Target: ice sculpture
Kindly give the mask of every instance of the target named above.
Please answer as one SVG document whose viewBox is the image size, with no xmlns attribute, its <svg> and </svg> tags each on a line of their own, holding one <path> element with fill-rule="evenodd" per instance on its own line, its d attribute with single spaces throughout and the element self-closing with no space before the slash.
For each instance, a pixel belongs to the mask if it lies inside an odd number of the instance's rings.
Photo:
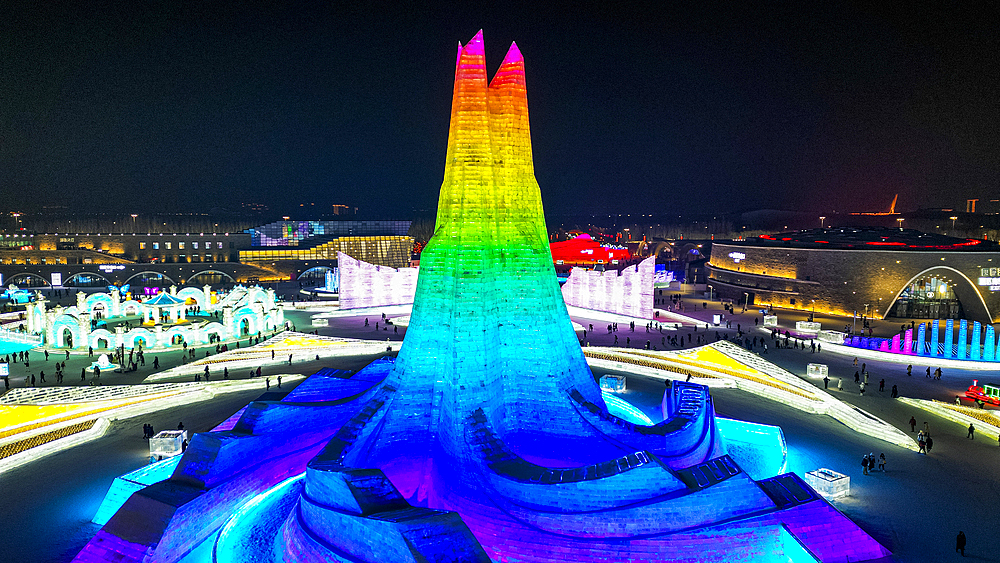
<svg viewBox="0 0 1000 563">
<path fill-rule="evenodd" d="M 574 267 L 562 290 L 567 305 L 650 320 L 653 316 L 653 296 L 655 257 L 650 257 L 638 264 L 625 267 L 621 272 L 614 270 L 600 271 Z"/>
<path fill-rule="evenodd" d="M 357 259 L 338 251 L 339 283 L 339 305 L 341 310 L 409 304 L 413 303 L 418 268 L 393 268 L 388 266 L 372 264 Z"/>
</svg>

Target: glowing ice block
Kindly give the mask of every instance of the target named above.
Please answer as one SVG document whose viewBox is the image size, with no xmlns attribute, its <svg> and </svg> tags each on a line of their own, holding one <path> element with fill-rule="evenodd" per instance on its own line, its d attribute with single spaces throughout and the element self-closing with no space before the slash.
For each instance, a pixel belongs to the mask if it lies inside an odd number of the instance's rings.
<svg viewBox="0 0 1000 563">
<path fill-rule="evenodd" d="M 829 469 L 821 468 L 816 470 L 807 472 L 805 476 L 805 481 L 818 492 L 826 498 L 835 498 L 850 495 L 850 477 L 841 473 Z"/>
<path fill-rule="evenodd" d="M 184 446 L 183 444 L 187 439 L 187 432 L 183 430 L 160 431 L 153 437 L 149 439 L 150 456 L 163 457 L 168 457 L 180 455 L 183 451 Z"/>
<path fill-rule="evenodd" d="M 619 392 L 624 392 L 626 389 L 626 380 L 625 376 L 621 375 L 605 374 L 600 379 L 600 384 L 602 391 Z"/>
</svg>

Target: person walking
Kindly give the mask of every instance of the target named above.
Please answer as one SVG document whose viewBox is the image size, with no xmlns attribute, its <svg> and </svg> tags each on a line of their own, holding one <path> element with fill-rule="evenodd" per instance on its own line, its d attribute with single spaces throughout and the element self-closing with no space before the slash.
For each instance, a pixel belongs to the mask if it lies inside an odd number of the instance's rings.
<svg viewBox="0 0 1000 563">
<path fill-rule="evenodd" d="M 964 531 L 960 531 L 956 538 L 956 552 L 960 552 L 964 558 L 964 551 L 967 541 Z"/>
<path fill-rule="evenodd" d="M 862 462 L 863 472 L 864 476 L 869 474 L 869 459 L 867 454 L 863 457 Z"/>
<path fill-rule="evenodd" d="M 829 375 L 825 375 L 823 379 L 824 385 L 824 389 L 828 389 L 828 385 L 830 380 L 828 376 Z"/>
<path fill-rule="evenodd" d="M 855 383 L 859 383 L 860 381 L 860 374 L 857 370 L 855 373 L 855 378 L 854 376 Z"/>
<path fill-rule="evenodd" d="M 968 433 L 967 438 L 975 440 L 974 439 L 974 434 L 975 430 L 974 425 L 970 423 L 969 427 L 968 428 Z"/>
<path fill-rule="evenodd" d="M 897 398 L 898 396 L 898 392 L 897 385 L 893 384 L 891 391 L 891 398 Z"/>
<path fill-rule="evenodd" d="M 924 453 L 926 456 L 926 442 L 924 436 L 923 431 L 919 431 L 917 436 L 918 448 L 918 453 Z"/>
<path fill-rule="evenodd" d="M 266 378 L 266 390 L 269 390 L 270 386 L 270 377 Z"/>
<path fill-rule="evenodd" d="M 907 366 L 907 376 L 912 376 L 912 364 Z"/>
<path fill-rule="evenodd" d="M 879 386 L 879 392 L 883 392 L 884 390 L 885 384 L 885 380 L 883 377 L 880 381 Z"/>
<path fill-rule="evenodd" d="M 281 388 L 282 380 L 282 376 L 278 375 L 280 376 L 277 376 L 277 387 L 280 388 Z"/>
<path fill-rule="evenodd" d="M 885 466 L 886 458 L 884 452 L 883 452 L 879 454 L 878 462 L 878 466 L 880 471 L 884 473 L 885 471 Z"/>
</svg>

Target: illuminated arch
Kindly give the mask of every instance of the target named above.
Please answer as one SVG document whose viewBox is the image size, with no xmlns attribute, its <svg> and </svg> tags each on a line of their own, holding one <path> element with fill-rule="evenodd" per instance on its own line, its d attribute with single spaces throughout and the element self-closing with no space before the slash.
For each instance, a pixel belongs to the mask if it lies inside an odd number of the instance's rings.
<svg viewBox="0 0 1000 563">
<path fill-rule="evenodd" d="M 105 329 L 98 329 L 93 331 L 92 331 L 89 337 L 89 345 L 95 349 L 95 350 L 99 348 L 98 344 L 101 339 L 108 341 L 107 349 L 111 350 L 115 348 L 117 345 L 115 334 Z"/>
<path fill-rule="evenodd" d="M 185 327 L 174 326 L 172 327 L 164 333 L 166 338 L 167 346 L 173 345 L 173 340 L 174 336 L 180 336 L 181 340 L 190 345 L 195 343 L 192 340 L 191 335 Z"/>
<path fill-rule="evenodd" d="M 142 340 L 143 342 L 142 346 L 144 350 L 154 347 L 157 343 L 155 333 L 145 328 L 137 328 L 129 331 L 124 338 L 124 345 L 128 348 L 136 348 L 136 340 Z"/>
<path fill-rule="evenodd" d="M 669 253 L 671 258 L 673 258 L 673 247 L 669 242 L 665 241 L 661 241 L 653 244 L 651 256 L 659 257 L 661 252 L 665 250 Z"/>
<path fill-rule="evenodd" d="M 279 320 L 277 313 L 271 313 L 264 316 L 264 329 L 268 331 L 276 329 L 279 325 Z"/>
<path fill-rule="evenodd" d="M 140 315 L 142 311 L 142 307 L 140 302 L 133 300 L 128 300 L 124 302 L 123 301 L 121 309 L 122 315 L 130 315 L 128 314 Z"/>
<path fill-rule="evenodd" d="M 240 336 L 243 335 L 241 328 L 243 320 L 247 320 L 248 331 L 247 335 L 254 335 L 259 331 L 263 330 L 257 313 L 251 307 L 244 307 L 234 312 L 234 333 Z"/>
<path fill-rule="evenodd" d="M 193 299 L 197 304 L 197 305 L 203 309 L 207 309 L 207 301 L 206 296 L 203 290 L 195 287 L 187 287 L 178 291 L 176 295 L 177 298 L 186 300 L 189 299 Z"/>
<path fill-rule="evenodd" d="M 904 284 L 899 289 L 884 311 L 879 311 L 880 317 L 884 320 L 888 315 L 904 290 L 920 277 L 932 275 L 936 272 L 946 272 L 950 276 L 954 274 L 956 281 L 953 286 L 953 290 L 956 296 L 963 306 L 967 318 L 988 324 L 993 322 L 993 317 L 985 301 L 973 282 L 962 272 L 952 267 L 946 266 L 935 266 L 926 269 L 913 276 Z"/>
<path fill-rule="evenodd" d="M 323 271 L 331 271 L 335 268 L 327 266 L 316 266 L 309 268 L 300 273 L 297 277 L 300 278 L 304 277 L 308 273 L 316 271 L 316 272 Z M 324 275 L 325 277 L 325 272 Z"/>
<path fill-rule="evenodd" d="M 153 271 L 142 271 L 134 274 L 129 277 L 124 281 L 123 285 L 130 283 L 132 279 L 144 274 L 152 274 L 157 275 L 175 285 L 177 285 L 176 281 L 165 274 L 165 273 Z"/>
<path fill-rule="evenodd" d="M 87 297 L 85 301 L 85 312 L 93 312 L 95 305 L 101 303 L 104 307 L 104 313 L 106 317 L 112 317 L 114 301 L 110 294 L 106 293 L 96 293 Z"/>
<path fill-rule="evenodd" d="M 90 276 L 100 278 L 106 283 L 103 285 L 112 285 L 112 282 L 108 278 L 101 274 L 93 272 L 84 272 L 78 272 L 68 277 L 63 283 L 64 286 L 71 287 L 75 287 L 71 282 L 76 278 L 84 276 Z M 80 286 L 83 287 L 92 287 L 90 286 Z"/>
<path fill-rule="evenodd" d="M 67 329 L 72 336 L 73 342 L 75 347 L 80 347 L 85 345 L 80 333 L 79 323 L 77 317 L 73 315 L 63 314 L 54 319 L 52 330 L 52 339 L 56 347 L 66 347 L 65 336 Z"/>
<path fill-rule="evenodd" d="M 36 278 L 42 281 L 42 287 L 51 285 L 49 281 L 42 276 L 41 275 L 29 272 L 21 272 L 11 277 L 8 283 L 20 286 L 17 280 L 20 278 Z M 36 285 L 37 286 L 27 286 L 30 287 L 40 287 Z"/>
<path fill-rule="evenodd" d="M 187 278 L 187 281 L 190 285 L 191 280 L 202 274 L 213 274 L 225 276 L 232 283 L 236 283 L 236 279 L 231 275 L 225 272 L 217 270 L 212 269 L 209 269 L 193 274 Z"/>
<path fill-rule="evenodd" d="M 206 335 L 213 334 L 224 335 L 226 332 L 226 327 L 222 326 L 222 323 L 216 322 L 209 322 L 205 327 L 201 329 Z"/>
<path fill-rule="evenodd" d="M 242 301 L 241 305 L 247 305 L 258 302 L 263 303 L 268 303 L 269 301 L 267 292 L 262 289 L 258 286 L 254 286 L 246 290 L 246 294 Z"/>
</svg>

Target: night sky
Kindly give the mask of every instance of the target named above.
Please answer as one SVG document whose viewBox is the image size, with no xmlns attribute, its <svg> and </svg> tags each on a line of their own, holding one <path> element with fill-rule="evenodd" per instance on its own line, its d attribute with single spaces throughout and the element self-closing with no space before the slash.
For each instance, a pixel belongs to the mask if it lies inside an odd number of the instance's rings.
<svg viewBox="0 0 1000 563">
<path fill-rule="evenodd" d="M 186 211 L 261 202 L 282 213 L 313 201 L 317 212 L 291 212 L 306 219 L 338 203 L 358 206 L 365 215 L 406 218 L 435 207 L 444 164 L 456 48 L 483 27 L 491 76 L 513 39 L 525 56 L 536 172 L 548 214 L 655 213 L 720 213 L 765 208 L 816 211 L 882 210 L 898 191 L 900 208 L 963 206 L 965 198 L 1000 198 L 997 8 L 941 2 L 901 9 L 802 2 L 771 8 L 694 3 L 664 8 L 660 3 L 576 2 L 563 9 L 471 1 L 449 7 L 307 2 L 266 8 L 199 2 L 142 0 L 122 3 L 58 2 L 7 2 L 0 11 L 0 210 L 28 209 L 51 203 L 82 211 Z"/>
</svg>

